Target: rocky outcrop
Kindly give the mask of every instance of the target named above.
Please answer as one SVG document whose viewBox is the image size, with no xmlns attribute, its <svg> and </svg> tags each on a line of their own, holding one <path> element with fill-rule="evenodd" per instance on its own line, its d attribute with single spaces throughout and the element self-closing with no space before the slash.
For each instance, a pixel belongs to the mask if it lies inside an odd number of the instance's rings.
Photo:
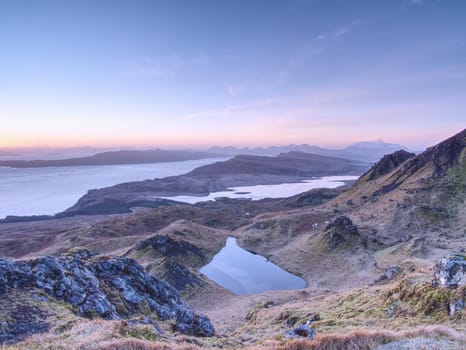
<svg viewBox="0 0 466 350">
<path fill-rule="evenodd" d="M 148 248 L 152 250 L 154 254 L 164 257 L 184 256 L 189 255 L 191 258 L 191 260 L 200 261 L 202 266 L 202 262 L 205 258 L 200 248 L 186 241 L 182 240 L 175 240 L 167 235 L 155 235 L 136 244 L 134 250 L 139 251 L 144 250 Z"/>
<path fill-rule="evenodd" d="M 466 255 L 459 253 L 453 253 L 447 258 L 445 258 L 436 263 L 434 267 L 434 279 L 433 281 L 434 285 L 442 287 L 456 288 L 461 287 L 466 285 Z"/>
<path fill-rule="evenodd" d="M 385 155 L 382 159 L 375 164 L 370 170 L 363 175 L 361 177 L 358 181 L 358 183 L 376 180 L 382 176 L 388 174 L 399 166 L 407 160 L 416 156 L 414 155 L 416 154 L 408 152 L 404 150 L 400 150 L 393 153 Z"/>
<path fill-rule="evenodd" d="M 156 276 L 174 287 L 181 292 L 190 287 L 200 286 L 205 284 L 194 271 L 190 270 L 187 266 L 192 267 L 202 267 L 208 260 L 203 251 L 198 247 L 191 243 L 181 239 L 176 240 L 168 235 L 159 235 L 157 234 L 136 244 L 133 248 L 128 251 L 124 256 L 131 256 L 148 259 L 150 262 L 146 267 L 147 270 L 153 272 Z"/>
<path fill-rule="evenodd" d="M 421 183 L 433 178 L 443 177 L 448 173 L 449 169 L 456 167 L 459 165 L 464 164 L 466 151 L 466 129 L 452 137 L 428 149 L 415 157 L 408 159 L 392 172 L 392 174 L 383 184 L 379 190 L 374 193 L 376 195 L 382 195 L 398 188 L 401 184 L 406 183 L 408 178 Z"/>
<path fill-rule="evenodd" d="M 403 166 L 403 171 L 411 173 L 422 168 L 432 162 L 433 168 L 433 176 L 444 176 L 449 168 L 459 165 L 465 160 L 466 136 L 466 128 L 464 130 L 444 141 L 434 146 L 429 148 L 424 152 L 407 162 Z"/>
<path fill-rule="evenodd" d="M 184 334 L 199 336 L 213 336 L 214 328 L 206 317 L 200 316 L 181 301 L 178 291 L 166 283 L 145 272 L 142 266 L 131 259 L 105 256 L 96 256 L 86 250 L 82 250 L 58 257 L 45 256 L 29 261 L 16 261 L 5 259 L 0 259 L 0 296 L 14 290 L 22 292 L 40 290 L 52 300 L 62 301 L 70 305 L 77 315 L 88 317 L 100 317 L 106 319 L 124 319 L 144 315 L 151 315 L 160 321 L 173 320 L 174 329 Z M 10 328 L 6 327 L 7 333 Z"/>
<path fill-rule="evenodd" d="M 349 244 L 353 245 L 354 241 L 356 240 L 360 241 L 361 236 L 360 235 L 357 226 L 353 224 L 352 220 L 345 216 L 338 217 L 331 223 L 325 227 L 324 240 L 327 244 L 329 249 L 332 250 L 344 244 Z"/>
<path fill-rule="evenodd" d="M 372 285 L 383 282 L 389 281 L 393 279 L 401 273 L 402 269 L 398 266 L 390 266 L 390 267 L 386 269 L 385 273 L 384 273 L 377 278 Z"/>
<path fill-rule="evenodd" d="M 287 332 L 286 336 L 288 339 L 299 338 L 305 338 L 310 340 L 313 339 L 316 334 L 314 330 L 310 327 L 310 321 L 306 321 L 308 322 L 299 325 L 288 332 Z"/>
<path fill-rule="evenodd" d="M 454 253 L 447 258 L 445 258 L 438 262 L 434 266 L 434 274 L 433 285 L 442 288 L 447 288 L 456 289 L 452 299 L 449 305 L 450 315 L 454 315 L 463 309 L 466 303 L 466 254 Z"/>
<path fill-rule="evenodd" d="M 168 258 L 154 266 L 156 264 L 149 264 L 146 269 L 152 272 L 155 269 L 157 269 L 156 276 L 162 280 L 168 283 L 182 293 L 189 289 L 194 289 L 197 287 L 203 287 L 207 284 L 205 282 L 201 277 L 202 275 L 195 270 L 187 267 L 179 263 L 173 258 Z"/>
<path fill-rule="evenodd" d="M 125 257 L 134 258 L 144 266 L 146 270 L 177 289 L 184 297 L 188 297 L 187 292 L 191 294 L 200 287 L 205 286 L 206 282 L 205 277 L 197 271 L 200 268 L 208 263 L 212 258 L 224 245 L 225 240 L 223 233 L 209 227 L 188 222 L 183 219 L 164 228 L 158 233 L 138 242 L 124 254 Z"/>
</svg>

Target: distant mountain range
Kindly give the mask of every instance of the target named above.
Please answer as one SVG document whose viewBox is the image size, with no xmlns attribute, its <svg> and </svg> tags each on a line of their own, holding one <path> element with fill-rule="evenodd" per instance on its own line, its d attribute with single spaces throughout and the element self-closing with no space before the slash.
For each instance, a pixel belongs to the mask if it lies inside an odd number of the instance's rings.
<svg viewBox="0 0 466 350">
<path fill-rule="evenodd" d="M 200 167 L 187 174 L 158 179 L 126 183 L 89 192 L 67 211 L 54 219 L 25 223 L 29 218 L 12 218 L 1 223 L 0 246 L 0 261 L 0 315 L 8 321 L 0 324 L 0 343 L 9 342 L 16 348 L 48 349 L 47 345 L 76 343 L 75 335 L 85 333 L 79 344 L 92 344 L 93 348 L 142 348 L 172 346 L 172 339 L 181 339 L 176 326 L 209 325 L 208 319 L 195 323 L 197 313 L 181 304 L 178 293 L 201 314 L 207 311 L 214 324 L 230 329 L 222 336 L 226 344 L 238 344 L 246 330 L 254 345 L 264 341 L 270 349 L 296 349 L 293 344 L 318 344 L 316 348 L 343 348 L 351 342 L 355 348 L 392 344 L 397 347 L 407 339 L 420 349 L 418 338 L 430 349 L 465 349 L 463 336 L 466 301 L 464 279 L 466 216 L 466 129 L 417 155 L 401 150 L 385 156 L 369 169 L 358 161 L 294 152 L 272 157 L 245 155 Z M 296 291 L 271 290 L 263 294 L 234 296 L 199 272 L 224 246 L 228 236 L 236 237 L 239 246 L 304 279 L 308 286 Z M 224 198 L 192 205 L 154 197 L 180 193 L 203 194 L 243 183 L 283 183 L 286 179 L 350 172 L 364 174 L 353 185 L 338 189 L 316 189 L 287 198 L 252 200 Z M 276 341 L 292 328 L 295 317 L 300 320 L 313 319 L 324 335 L 314 340 L 293 340 L 292 346 Z M 444 289 L 432 282 L 432 265 L 436 274 L 440 265 L 447 266 L 442 274 L 450 285 Z M 175 316 L 164 321 L 159 312 L 159 305 L 180 306 L 184 324 L 178 321 L 176 308 L 163 312 Z M 153 334 L 163 330 L 164 344 L 126 335 Z M 212 340 L 189 336 L 186 341 L 202 344 L 212 344 Z M 393 332 L 400 324 L 407 325 L 403 333 Z M 94 329 L 105 331 L 105 337 L 96 336 Z M 121 213 L 113 216 L 87 215 Z M 249 310 L 253 317 L 243 316 Z"/>
<path fill-rule="evenodd" d="M 323 148 L 314 145 L 302 144 L 299 145 L 293 144 L 282 146 L 259 147 L 251 148 L 238 148 L 231 146 L 222 147 L 218 146 L 211 147 L 208 151 L 213 153 L 227 155 L 236 155 L 241 154 L 275 156 L 282 153 L 296 151 L 320 155 L 364 161 L 371 162 L 375 162 L 385 155 L 398 150 L 408 150 L 405 146 L 379 141 L 366 141 L 352 144 L 346 148 L 340 149 L 331 149 Z"/>
<path fill-rule="evenodd" d="M 103 152 L 114 151 L 118 151 L 118 148 L 83 147 L 54 148 L 52 147 L 21 147 L 17 148 L 0 148 L 0 160 L 35 160 L 39 159 L 44 160 L 52 160 L 73 158 L 89 156 Z"/>
<path fill-rule="evenodd" d="M 341 149 L 329 149 L 307 144 L 248 148 L 239 148 L 232 146 L 214 146 L 205 151 L 185 150 L 164 150 L 160 149 L 144 150 L 104 150 L 96 148 L 87 147 L 63 149 L 48 149 L 4 150 L 0 149 L 0 166 L 19 168 L 101 165 L 136 164 L 166 162 L 192 160 L 219 157 L 230 157 L 238 155 L 274 156 L 291 152 L 299 152 L 324 156 L 361 161 L 372 163 L 377 161 L 385 155 L 400 150 L 408 150 L 405 146 L 379 141 L 358 142 Z"/>
<path fill-rule="evenodd" d="M 141 151 L 135 150 L 127 150 L 98 153 L 91 156 L 54 160 L 10 160 L 0 161 L 0 166 L 8 167 L 21 168 L 58 167 L 63 166 L 80 166 L 103 165 L 132 164 L 136 164 L 168 162 L 194 160 L 219 157 L 219 156 L 212 153 L 192 151 L 175 151 L 155 149 L 156 150 L 145 150 Z"/>
<path fill-rule="evenodd" d="M 12 156 L 16 155 L 16 153 L 8 151 L 0 150 L 0 156 Z"/>
</svg>

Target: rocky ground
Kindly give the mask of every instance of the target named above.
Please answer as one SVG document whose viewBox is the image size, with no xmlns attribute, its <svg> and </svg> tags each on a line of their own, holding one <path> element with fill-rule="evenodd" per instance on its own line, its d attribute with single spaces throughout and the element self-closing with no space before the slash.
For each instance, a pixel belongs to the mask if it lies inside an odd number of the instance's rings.
<svg viewBox="0 0 466 350">
<path fill-rule="evenodd" d="M 111 282 L 95 270 L 101 260 L 119 264 L 120 260 L 145 267 L 145 272 L 138 268 L 143 277 L 152 272 L 160 285 L 166 281 L 179 289 L 186 304 L 197 312 L 192 315 L 206 315 L 216 330 L 214 337 L 195 337 L 183 334 L 175 325 L 184 324 L 176 316 L 166 323 L 156 309 L 131 308 L 132 297 L 119 285 L 114 285 L 116 296 L 102 292 L 117 311 L 117 297 L 126 306 L 110 320 L 86 319 L 66 297 L 54 294 L 37 285 L 37 279 L 30 280 L 41 292 L 22 293 L 23 289 L 12 286 L 5 292 L 3 305 L 18 305 L 8 312 L 8 319 L 19 325 L 12 334 L 24 332 L 25 324 L 31 323 L 42 336 L 32 336 L 16 345 L 25 348 L 54 348 L 55 344 L 64 344 L 65 348 L 88 349 L 101 348 L 116 349 L 211 348 L 334 349 L 358 348 L 373 349 L 446 348 L 457 349 L 466 348 L 466 328 L 464 272 L 464 250 L 466 246 L 466 130 L 457 135 L 417 156 L 404 152 L 385 157 L 352 186 L 337 190 L 318 190 L 283 200 L 248 201 L 227 199 L 193 205 L 177 205 L 137 210 L 133 213 L 110 216 L 93 216 L 92 223 L 77 217 L 49 221 L 59 223 L 60 231 L 43 221 L 37 223 L 37 237 L 32 223 L 5 224 L 0 240 L 10 242 L 5 255 L 27 260 L 14 266 L 30 266 L 31 274 L 43 255 L 62 256 L 51 259 L 60 265 L 66 278 L 76 279 L 75 272 L 62 266 L 70 258 L 62 257 L 71 248 L 81 246 L 101 254 L 89 257 L 83 264 L 104 286 Z M 293 291 L 274 291 L 248 296 L 236 296 L 202 276 L 198 270 L 218 252 L 228 236 L 237 237 L 240 246 L 260 254 L 307 281 L 306 289 Z M 289 331 L 309 321 L 317 334 L 313 340 L 286 340 Z M 118 278 L 113 271 L 109 280 L 131 278 L 125 267 Z M 146 298 L 139 283 L 129 284 L 141 298 Z M 82 333 L 88 334 L 73 345 L 68 339 Z M 50 303 L 34 299 L 34 295 L 54 299 L 52 308 Z M 46 326 L 47 320 L 53 320 L 54 327 Z M 145 317 L 157 323 L 153 325 Z"/>
</svg>

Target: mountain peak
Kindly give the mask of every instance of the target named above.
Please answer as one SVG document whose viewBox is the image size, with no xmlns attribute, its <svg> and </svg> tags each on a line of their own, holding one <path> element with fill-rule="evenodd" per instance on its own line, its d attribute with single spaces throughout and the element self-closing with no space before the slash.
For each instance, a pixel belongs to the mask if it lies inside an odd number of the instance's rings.
<svg viewBox="0 0 466 350">
<path fill-rule="evenodd" d="M 389 173 L 395 169 L 401 164 L 407 160 L 416 156 L 414 155 L 416 154 L 408 152 L 404 150 L 399 150 L 389 154 L 383 156 L 381 160 L 375 164 L 372 168 L 361 177 L 358 182 L 364 182 L 378 179 L 378 178 Z"/>
<path fill-rule="evenodd" d="M 400 151 L 385 156 L 370 170 L 358 180 L 359 184 L 372 180 L 375 180 L 387 175 L 379 185 L 379 189 L 376 193 L 381 194 L 393 191 L 403 184 L 410 184 L 416 188 L 429 179 L 439 177 L 446 175 L 449 169 L 465 163 L 466 155 L 466 128 L 455 135 L 436 145 L 429 148 L 422 153 L 416 156 L 408 152 Z"/>
<path fill-rule="evenodd" d="M 407 150 L 407 148 L 401 145 L 391 143 L 387 143 L 381 139 L 374 141 L 363 141 L 354 143 L 345 148 L 349 150 L 354 149 L 366 148 L 373 149 L 385 149 L 394 151 L 400 149 Z"/>
</svg>

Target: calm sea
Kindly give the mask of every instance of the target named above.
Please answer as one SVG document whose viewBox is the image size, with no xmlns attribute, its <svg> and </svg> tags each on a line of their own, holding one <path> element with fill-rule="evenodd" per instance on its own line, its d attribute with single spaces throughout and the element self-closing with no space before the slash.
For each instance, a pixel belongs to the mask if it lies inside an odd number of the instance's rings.
<svg viewBox="0 0 466 350">
<path fill-rule="evenodd" d="M 60 167 L 20 169 L 0 167 L 0 218 L 10 215 L 32 215 L 53 214 L 63 211 L 71 206 L 90 189 L 100 188 L 115 185 L 120 183 L 178 175 L 188 172 L 197 167 L 225 159 L 226 158 L 216 159 L 207 159 L 186 161 L 148 164 L 100 166 Z"/>
</svg>

